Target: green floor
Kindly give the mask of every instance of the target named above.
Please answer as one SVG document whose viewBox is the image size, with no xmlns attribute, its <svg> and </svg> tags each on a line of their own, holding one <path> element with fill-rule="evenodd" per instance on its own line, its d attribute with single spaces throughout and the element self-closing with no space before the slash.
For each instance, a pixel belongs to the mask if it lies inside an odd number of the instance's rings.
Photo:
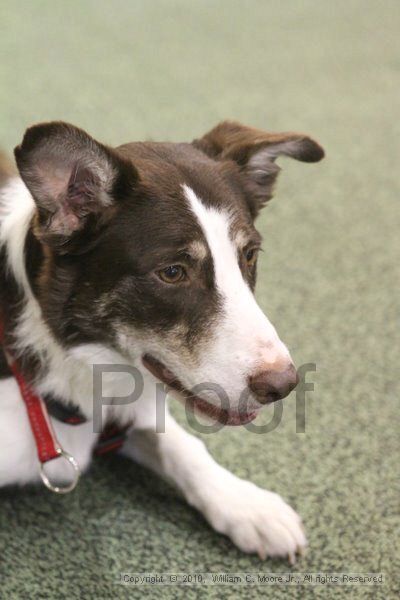
<svg viewBox="0 0 400 600">
<path fill-rule="evenodd" d="M 308 394 L 305 434 L 295 433 L 295 395 L 284 401 L 283 420 L 274 432 L 258 436 L 241 429 L 229 429 L 204 438 L 214 456 L 231 470 L 287 497 L 304 517 L 310 544 L 309 552 L 294 569 L 303 572 L 384 572 L 387 584 L 380 588 L 289 587 L 121 588 L 112 583 L 120 572 L 289 571 L 286 563 L 245 556 L 216 534 L 165 485 L 134 464 L 114 458 L 98 460 L 75 494 L 62 499 L 40 490 L 0 491 L 0 598 L 111 598 L 140 597 L 189 598 L 268 597 L 272 598 L 345 597 L 395 599 L 399 593 L 399 309 L 398 304 L 400 207 L 399 158 L 400 123 L 399 48 L 400 6 L 398 0 L 309 0 L 288 2 L 247 0 L 78 0 L 0 1 L 0 145 L 11 152 L 29 123 L 56 118 L 69 120 L 112 144 L 144 138 L 190 141 L 225 117 L 273 130 L 296 129 L 311 133 L 327 148 L 327 159 L 319 165 L 304 165 L 282 159 L 283 170 L 277 196 L 258 222 L 266 241 L 257 296 L 299 364 L 314 362 L 318 370 L 308 378 L 315 383 L 315 392 Z M 183 411 L 174 404 L 173 409 L 183 421 Z M 269 421 L 268 410 L 259 423 Z"/>
</svg>

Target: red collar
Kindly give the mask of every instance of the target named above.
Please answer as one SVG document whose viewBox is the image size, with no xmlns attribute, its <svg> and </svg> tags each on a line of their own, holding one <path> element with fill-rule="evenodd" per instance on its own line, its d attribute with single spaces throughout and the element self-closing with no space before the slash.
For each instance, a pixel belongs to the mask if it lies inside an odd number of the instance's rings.
<svg viewBox="0 0 400 600">
<path fill-rule="evenodd" d="M 48 414 L 46 405 L 44 401 L 27 382 L 20 370 L 17 362 L 5 348 L 4 339 L 4 325 L 0 318 L 0 344 L 3 348 L 8 365 L 18 385 L 25 404 L 32 432 L 34 437 L 40 464 L 40 475 L 43 482 L 50 490 L 56 493 L 67 493 L 73 490 L 79 481 L 80 473 L 79 467 L 74 457 L 63 450 L 57 439 Z M 73 477 L 70 483 L 62 487 L 52 484 L 45 472 L 45 464 L 52 460 L 61 458 L 67 461 L 72 466 Z"/>
<path fill-rule="evenodd" d="M 5 344 L 4 326 L 0 317 L 0 348 L 2 347 L 9 367 L 19 387 L 26 409 L 35 443 L 40 464 L 40 477 L 47 488 L 56 493 L 64 494 L 73 490 L 79 481 L 80 471 L 78 464 L 74 457 L 64 450 L 58 441 L 51 423 L 49 412 L 55 418 L 65 423 L 73 425 L 80 425 L 86 421 L 82 415 L 74 416 L 59 402 L 51 400 L 49 404 L 50 410 L 43 399 L 26 380 L 19 367 L 18 363 L 6 349 Z M 95 452 L 99 455 L 118 450 L 123 445 L 128 427 L 121 428 L 113 424 L 107 425 L 99 440 Z M 45 464 L 55 459 L 64 459 L 70 464 L 73 477 L 70 483 L 61 487 L 50 482 L 45 470 Z"/>
</svg>

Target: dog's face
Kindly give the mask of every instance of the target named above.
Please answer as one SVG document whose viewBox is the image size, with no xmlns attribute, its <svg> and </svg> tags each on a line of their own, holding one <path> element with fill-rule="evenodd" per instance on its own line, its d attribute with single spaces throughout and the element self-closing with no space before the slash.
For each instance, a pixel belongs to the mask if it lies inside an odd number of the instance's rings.
<svg viewBox="0 0 400 600">
<path fill-rule="evenodd" d="M 323 155 L 321 147 L 307 136 L 296 134 L 270 134 L 232 123 L 223 123 L 193 144 L 133 143 L 113 150 L 99 144 L 82 131 L 63 122 L 35 126 L 28 130 L 21 145 L 15 151 L 18 168 L 37 205 L 32 231 L 41 244 L 43 259 L 33 285 L 48 323 L 61 344 L 71 347 L 88 342 L 110 346 L 136 362 L 140 360 L 158 378 L 187 396 L 195 407 L 227 423 L 235 424 L 253 419 L 261 405 L 286 396 L 296 384 L 297 378 L 289 353 L 253 297 L 260 238 L 253 222 L 263 204 L 270 198 L 278 170 L 274 160 L 282 154 L 307 162 L 319 161 Z"/>
</svg>

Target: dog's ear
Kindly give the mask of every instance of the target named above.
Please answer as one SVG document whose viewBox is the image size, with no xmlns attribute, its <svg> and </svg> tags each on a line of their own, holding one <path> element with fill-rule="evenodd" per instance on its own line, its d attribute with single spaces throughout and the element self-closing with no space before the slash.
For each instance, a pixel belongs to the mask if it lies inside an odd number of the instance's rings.
<svg viewBox="0 0 400 600">
<path fill-rule="evenodd" d="M 300 133 L 271 133 L 245 126 L 235 122 L 226 121 L 221 123 L 200 139 L 194 141 L 193 145 L 215 160 L 231 160 L 238 164 L 244 176 L 244 182 L 250 198 L 250 207 L 254 216 L 256 216 L 260 208 L 272 197 L 273 187 L 280 169 L 274 162 L 281 155 L 290 157 L 303 162 L 316 162 L 324 158 L 324 150 L 318 143 L 308 136 Z"/>
<path fill-rule="evenodd" d="M 54 248 L 58 253 L 81 252 L 93 242 L 97 234 L 117 209 L 117 198 L 135 184 L 138 176 L 134 166 L 123 159 L 113 150 L 97 142 L 82 130 L 69 124 L 61 122 L 52 122 L 33 126 L 26 131 L 22 143 L 15 150 L 16 163 L 22 178 L 32 195 L 37 206 L 37 212 L 34 225 L 34 232 L 40 240 Z"/>
</svg>

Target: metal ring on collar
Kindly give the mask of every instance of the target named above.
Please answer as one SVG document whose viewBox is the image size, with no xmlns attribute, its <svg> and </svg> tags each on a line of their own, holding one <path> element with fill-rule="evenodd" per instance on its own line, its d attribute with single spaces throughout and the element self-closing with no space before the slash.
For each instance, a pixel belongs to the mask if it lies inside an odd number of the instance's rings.
<svg viewBox="0 0 400 600">
<path fill-rule="evenodd" d="M 74 476 L 72 482 L 63 486 L 59 486 L 52 483 L 48 477 L 45 472 L 45 463 L 40 464 L 40 475 L 43 482 L 46 487 L 51 491 L 58 494 L 65 494 L 69 493 L 73 491 L 77 485 L 81 474 L 78 464 L 74 457 L 67 452 L 58 447 L 57 451 L 60 457 L 57 457 L 65 459 L 72 467 Z"/>
</svg>

